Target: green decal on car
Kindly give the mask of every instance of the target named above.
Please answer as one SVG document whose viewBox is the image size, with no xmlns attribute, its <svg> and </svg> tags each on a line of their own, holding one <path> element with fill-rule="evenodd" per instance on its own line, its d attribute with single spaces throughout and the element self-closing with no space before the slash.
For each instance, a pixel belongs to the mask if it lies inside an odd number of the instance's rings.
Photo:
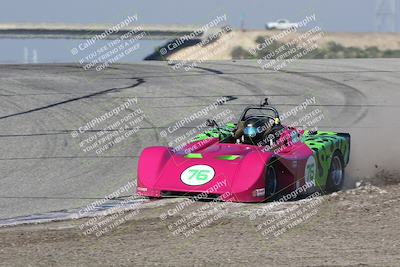
<svg viewBox="0 0 400 267">
<path fill-rule="evenodd" d="M 200 159 L 202 158 L 202 154 L 198 153 L 190 153 L 188 155 L 187 153 L 184 157 L 186 158 L 195 159 Z"/>
<path fill-rule="evenodd" d="M 219 156 L 218 159 L 223 160 L 234 160 L 240 157 L 241 156 L 235 155 L 222 155 L 224 156 Z"/>
<path fill-rule="evenodd" d="M 223 140 L 233 135 L 232 134 L 232 133 L 235 128 L 235 124 L 231 123 L 228 123 L 224 126 L 226 127 L 221 127 L 220 129 L 214 128 L 211 129 L 201 133 L 194 137 L 193 141 L 201 141 L 210 138 L 219 138 L 222 140 Z"/>
<path fill-rule="evenodd" d="M 312 132 L 306 131 L 302 137 L 302 141 L 313 151 L 316 163 L 316 179 L 315 181 L 317 186 L 322 188 L 325 187 L 326 183 L 331 162 L 332 155 L 336 150 L 340 151 L 344 159 L 345 163 L 347 163 L 349 158 L 350 146 L 349 140 L 340 134 L 333 132 L 322 132 L 324 131 Z"/>
</svg>

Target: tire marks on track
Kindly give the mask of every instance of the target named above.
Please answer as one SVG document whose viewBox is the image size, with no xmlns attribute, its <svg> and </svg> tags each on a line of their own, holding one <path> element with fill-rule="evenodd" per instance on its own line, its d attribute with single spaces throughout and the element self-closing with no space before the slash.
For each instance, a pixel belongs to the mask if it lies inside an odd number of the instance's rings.
<svg viewBox="0 0 400 267">
<path fill-rule="evenodd" d="M 144 80 L 139 78 L 135 84 L 123 87 L 112 88 L 110 89 L 104 90 L 90 94 L 70 99 L 58 102 L 48 105 L 32 109 L 25 111 L 7 115 L 0 117 L 0 119 L 4 119 L 8 118 L 22 115 L 30 113 L 47 109 L 65 104 L 81 100 L 90 98 L 96 96 L 102 95 L 113 92 L 118 92 L 122 90 L 127 89 L 133 88 L 138 86 L 145 82 Z"/>
</svg>

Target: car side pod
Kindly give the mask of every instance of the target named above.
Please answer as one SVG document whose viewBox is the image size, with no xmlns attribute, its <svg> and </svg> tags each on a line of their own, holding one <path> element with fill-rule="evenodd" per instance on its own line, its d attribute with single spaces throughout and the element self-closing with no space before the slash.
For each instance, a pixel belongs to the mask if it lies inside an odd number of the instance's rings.
<svg viewBox="0 0 400 267">
<path fill-rule="evenodd" d="M 273 153 L 261 153 L 258 151 L 254 151 L 254 152 L 247 154 L 242 160 L 238 171 L 233 180 L 231 191 L 235 198 L 235 201 L 240 202 L 248 202 L 252 203 L 261 202 L 265 200 L 265 195 L 253 193 L 257 190 L 260 191 L 266 187 L 265 180 L 265 171 L 267 167 L 273 156 Z"/>
<path fill-rule="evenodd" d="M 141 154 L 139 158 L 137 172 L 137 192 L 139 195 L 153 197 L 160 197 L 160 192 L 152 190 L 157 181 L 157 176 L 162 170 L 166 163 L 170 158 L 173 153 L 171 149 L 166 147 L 160 146 L 152 146 L 144 149 Z"/>
</svg>

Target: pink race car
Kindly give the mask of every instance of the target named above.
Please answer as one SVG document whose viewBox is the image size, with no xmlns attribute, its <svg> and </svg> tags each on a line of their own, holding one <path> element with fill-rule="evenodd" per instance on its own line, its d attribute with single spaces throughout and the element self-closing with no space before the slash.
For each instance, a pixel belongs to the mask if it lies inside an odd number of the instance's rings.
<svg viewBox="0 0 400 267">
<path fill-rule="evenodd" d="M 185 196 L 197 198 L 218 198 L 224 201 L 243 202 L 260 202 L 272 197 L 290 193 L 294 191 L 303 195 L 309 194 L 316 191 L 331 192 L 340 190 L 343 184 L 345 166 L 349 163 L 350 147 L 350 135 L 346 133 L 325 132 L 317 131 L 305 131 L 282 125 L 277 110 L 266 103 L 257 106 L 250 106 L 245 109 L 236 124 L 229 123 L 223 127 L 218 126 L 214 120 L 207 120 L 207 125 L 214 128 L 200 134 L 191 142 L 177 151 L 171 147 L 158 146 L 145 148 L 141 153 L 138 164 L 138 180 L 137 193 L 142 196 L 152 197 Z"/>
</svg>

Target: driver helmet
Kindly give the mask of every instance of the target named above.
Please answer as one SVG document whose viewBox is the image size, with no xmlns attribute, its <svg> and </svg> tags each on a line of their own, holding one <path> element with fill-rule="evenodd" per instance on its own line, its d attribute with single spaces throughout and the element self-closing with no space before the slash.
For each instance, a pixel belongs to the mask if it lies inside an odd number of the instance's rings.
<svg viewBox="0 0 400 267">
<path fill-rule="evenodd" d="M 263 118 L 253 117 L 246 120 L 244 125 L 243 138 L 243 142 L 247 144 L 256 145 L 265 138 L 266 133 L 270 132 L 273 126 L 270 121 L 269 119 Z"/>
</svg>

